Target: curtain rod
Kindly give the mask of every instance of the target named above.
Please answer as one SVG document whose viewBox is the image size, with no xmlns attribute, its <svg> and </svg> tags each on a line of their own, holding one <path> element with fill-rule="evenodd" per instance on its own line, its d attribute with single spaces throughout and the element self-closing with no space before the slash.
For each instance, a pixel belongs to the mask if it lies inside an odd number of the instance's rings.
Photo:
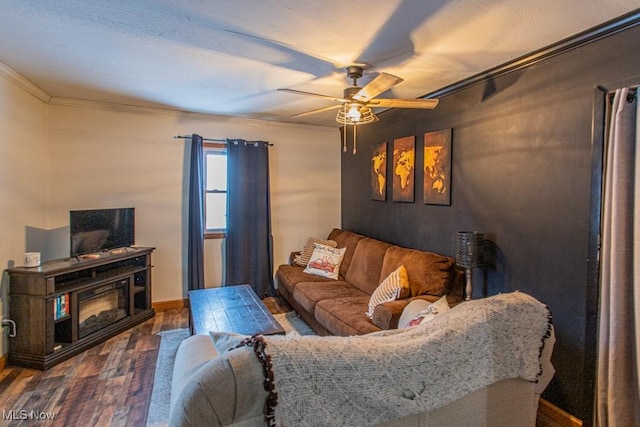
<svg viewBox="0 0 640 427">
<path fill-rule="evenodd" d="M 629 91 L 627 95 L 627 101 L 631 103 L 635 101 L 637 94 L 638 89 L 640 89 L 640 85 L 632 85 L 628 86 L 625 86 L 629 88 Z M 613 103 L 613 99 L 617 89 L 610 90 L 600 85 L 599 84 L 598 88 L 606 93 L 608 100 L 609 98 L 609 103 Z M 620 89 L 624 87 L 620 87 Z"/>
<path fill-rule="evenodd" d="M 226 143 L 229 141 L 238 140 L 233 138 L 223 139 L 203 138 L 203 141 L 215 142 Z M 267 145 L 268 146 L 273 146 L 273 144 L 266 141 L 245 141 L 245 143 L 252 144 L 263 143 Z M 178 135 L 173 137 L 175 138 L 173 139 L 190 139 L 193 137 L 190 135 Z"/>
<path fill-rule="evenodd" d="M 207 138 L 203 138 L 203 141 L 218 142 L 222 142 L 226 143 L 227 141 L 227 139 L 219 139 Z M 185 135 L 187 136 L 179 135 L 178 136 L 174 136 L 174 139 L 190 139 L 193 137 L 190 135 Z"/>
</svg>

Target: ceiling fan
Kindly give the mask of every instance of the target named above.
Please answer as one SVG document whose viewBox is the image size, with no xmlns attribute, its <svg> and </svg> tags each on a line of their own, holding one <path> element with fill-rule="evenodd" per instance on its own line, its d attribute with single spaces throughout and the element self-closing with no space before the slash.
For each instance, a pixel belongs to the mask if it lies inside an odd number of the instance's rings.
<svg viewBox="0 0 640 427">
<path fill-rule="evenodd" d="M 299 117 L 340 108 L 336 119 L 339 123 L 355 125 L 370 123 L 379 120 L 370 108 L 389 108 L 434 109 L 438 104 L 438 99 L 381 99 L 375 97 L 403 81 L 402 78 L 383 72 L 362 88 L 357 85 L 357 80 L 363 76 L 364 67 L 357 65 L 353 65 L 346 68 L 347 76 L 352 79 L 353 85 L 344 89 L 342 98 L 291 89 L 279 89 L 277 90 L 300 95 L 319 97 L 337 102 L 340 104 L 296 114 L 291 117 Z"/>
<path fill-rule="evenodd" d="M 363 66 L 357 65 L 352 65 L 346 68 L 347 76 L 352 79 L 353 85 L 344 89 L 342 98 L 291 89 L 277 89 L 281 91 L 301 95 L 318 97 L 338 102 L 338 104 L 293 115 L 292 117 L 299 117 L 340 108 L 336 117 L 336 121 L 346 126 L 343 135 L 343 151 L 346 151 L 346 133 L 347 125 L 353 125 L 353 154 L 356 154 L 356 126 L 377 121 L 379 119 L 371 109 L 376 107 L 391 108 L 434 109 L 438 104 L 438 99 L 383 99 L 375 97 L 403 81 L 400 77 L 382 72 L 362 88 L 357 85 L 357 79 L 361 78 L 364 70 Z"/>
</svg>

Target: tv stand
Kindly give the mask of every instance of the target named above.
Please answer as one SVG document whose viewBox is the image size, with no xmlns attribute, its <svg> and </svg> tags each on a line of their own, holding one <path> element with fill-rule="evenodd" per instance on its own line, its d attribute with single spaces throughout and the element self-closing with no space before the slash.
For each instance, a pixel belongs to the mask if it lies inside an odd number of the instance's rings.
<svg viewBox="0 0 640 427">
<path fill-rule="evenodd" d="M 17 335 L 9 338 L 9 364 L 45 370 L 105 340 L 154 316 L 154 311 L 151 305 L 151 254 L 155 248 L 138 247 L 118 252 L 102 252 L 89 259 L 72 258 L 47 262 L 35 268 L 19 267 L 7 269 L 9 276 L 9 294 L 10 318 L 16 323 Z"/>
</svg>

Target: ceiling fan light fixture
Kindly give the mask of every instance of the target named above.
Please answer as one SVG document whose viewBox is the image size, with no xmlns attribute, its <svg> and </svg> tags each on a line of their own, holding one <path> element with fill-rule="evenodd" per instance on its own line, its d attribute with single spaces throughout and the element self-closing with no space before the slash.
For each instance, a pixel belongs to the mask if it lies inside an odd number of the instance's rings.
<svg viewBox="0 0 640 427">
<path fill-rule="evenodd" d="M 353 154 L 355 155 L 357 151 L 356 144 L 356 126 L 359 125 L 366 124 L 378 121 L 378 118 L 369 107 L 361 103 L 353 102 L 348 103 L 344 103 L 342 108 L 337 112 L 336 121 L 344 125 L 343 140 L 343 152 L 347 152 L 347 144 L 346 139 L 347 129 L 347 125 L 353 125 Z"/>
<path fill-rule="evenodd" d="M 355 122 L 359 122 L 362 116 L 362 115 L 359 110 L 360 110 L 359 106 L 355 105 L 357 106 L 351 106 L 348 110 L 347 115 L 349 116 L 351 120 Z"/>
<path fill-rule="evenodd" d="M 357 125 L 366 124 L 378 121 L 378 117 L 373 112 L 370 108 L 357 104 L 346 104 L 344 108 L 340 109 L 336 117 L 336 122 L 346 125 Z"/>
</svg>

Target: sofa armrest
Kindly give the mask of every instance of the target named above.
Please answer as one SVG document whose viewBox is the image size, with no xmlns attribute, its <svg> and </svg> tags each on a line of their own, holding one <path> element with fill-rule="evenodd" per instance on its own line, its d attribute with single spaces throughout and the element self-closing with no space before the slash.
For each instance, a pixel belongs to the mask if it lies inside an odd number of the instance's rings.
<svg viewBox="0 0 640 427">
<path fill-rule="evenodd" d="M 252 348 L 244 347 L 239 349 L 219 355 L 200 367 L 188 380 L 176 397 L 170 413 L 169 425 L 173 427 L 226 426 L 232 425 L 253 426 L 265 426 L 265 422 L 263 412 L 263 408 L 267 393 L 263 388 L 264 378 L 262 367 L 254 353 Z"/>
<path fill-rule="evenodd" d="M 407 304 L 409 303 L 409 299 L 402 299 L 398 300 L 385 302 L 375 307 L 372 321 L 374 325 L 384 330 L 393 329 L 397 328 L 399 318 Z"/>
<path fill-rule="evenodd" d="M 436 301 L 441 297 L 429 295 L 421 295 L 414 297 L 395 300 L 382 303 L 375 308 L 372 321 L 374 325 L 384 330 L 389 329 L 398 329 L 398 322 L 404 309 L 411 301 L 420 299 L 432 302 Z"/>
<path fill-rule="evenodd" d="M 185 339 L 180 345 L 176 354 L 171 385 L 171 392 L 170 409 L 172 410 L 176 403 L 180 394 L 187 384 L 203 366 L 219 355 L 209 335 L 194 335 Z"/>
</svg>

